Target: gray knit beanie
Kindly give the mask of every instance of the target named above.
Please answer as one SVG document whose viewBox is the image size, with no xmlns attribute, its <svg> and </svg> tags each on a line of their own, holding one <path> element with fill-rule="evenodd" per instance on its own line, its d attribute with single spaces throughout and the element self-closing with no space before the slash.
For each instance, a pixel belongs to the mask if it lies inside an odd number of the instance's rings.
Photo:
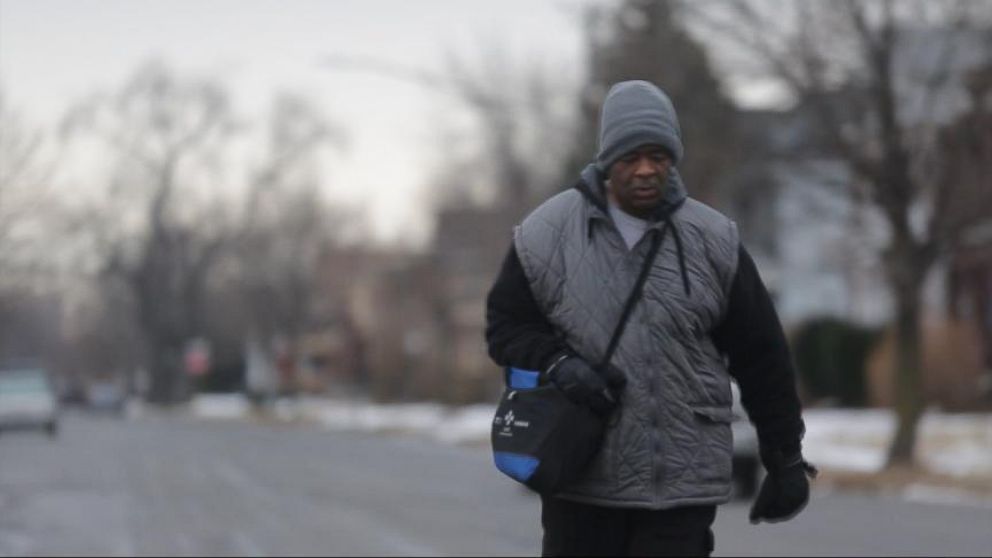
<svg viewBox="0 0 992 558">
<path fill-rule="evenodd" d="M 601 112 L 599 147 L 596 162 L 599 169 L 604 172 L 623 155 L 643 145 L 650 144 L 660 145 L 669 151 L 676 165 L 683 155 L 680 128 L 675 110 L 668 96 L 656 86 L 644 80 L 631 80 L 617 83 L 611 87 L 605 99 Z"/>
</svg>

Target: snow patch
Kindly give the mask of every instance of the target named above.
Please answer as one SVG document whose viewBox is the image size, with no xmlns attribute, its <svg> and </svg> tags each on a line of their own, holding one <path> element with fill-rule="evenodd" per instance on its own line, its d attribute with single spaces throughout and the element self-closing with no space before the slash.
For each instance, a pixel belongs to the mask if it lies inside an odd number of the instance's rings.
<svg viewBox="0 0 992 558">
<path fill-rule="evenodd" d="M 435 403 L 381 404 L 366 401 L 303 397 L 276 401 L 270 411 L 279 420 L 307 420 L 331 431 L 396 432 L 420 436 L 445 444 L 487 443 L 496 404 L 482 404 L 460 407 L 450 407 Z M 896 425 L 894 413 L 886 409 L 853 410 L 849 409 L 808 409 L 803 412 L 807 430 L 803 445 L 807 459 L 821 468 L 845 471 L 876 472 L 883 468 L 888 444 L 894 434 Z M 929 411 L 921 420 L 917 453 L 920 463 L 934 472 L 953 476 L 992 475 L 992 414 L 951 414 Z M 200 418 L 223 419 L 248 418 L 252 405 L 241 395 L 199 395 L 190 404 L 190 412 Z"/>
<path fill-rule="evenodd" d="M 246 418 L 249 414 L 251 406 L 249 401 L 240 394 L 211 394 L 209 395 L 198 395 L 191 400 L 189 406 L 189 412 L 197 418 L 210 419 L 239 419 Z"/>
<path fill-rule="evenodd" d="M 889 442 L 895 434 L 896 422 L 894 413 L 887 409 L 854 410 L 846 409 L 808 409 L 803 412 L 807 430 L 803 443 L 804 453 L 810 461 L 825 468 L 862 472 L 875 472 L 883 469 Z M 992 414 L 946 414 L 931 411 L 925 414 L 919 425 L 917 451 L 918 461 L 932 471 L 953 476 L 992 475 Z"/>
</svg>

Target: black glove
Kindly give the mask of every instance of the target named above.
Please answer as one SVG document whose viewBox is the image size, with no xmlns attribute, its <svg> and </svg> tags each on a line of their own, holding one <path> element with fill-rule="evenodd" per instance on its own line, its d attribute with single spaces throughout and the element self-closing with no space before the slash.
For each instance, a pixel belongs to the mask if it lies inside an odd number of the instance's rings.
<svg viewBox="0 0 992 558">
<path fill-rule="evenodd" d="M 782 451 L 761 448 L 761 458 L 767 472 L 757 497 L 751 509 L 749 518 L 752 524 L 757 524 L 763 521 L 770 523 L 784 522 L 798 515 L 806 506 L 809 500 L 810 489 L 808 477 L 814 479 L 818 472 L 816 468 L 804 460 L 800 451 L 785 456 Z"/>
<path fill-rule="evenodd" d="M 548 379 L 560 389 L 569 399 L 575 403 L 588 406 L 595 412 L 602 415 L 609 413 L 617 404 L 617 393 L 626 383 L 626 379 L 622 372 L 610 366 L 604 377 L 579 357 L 567 356 L 558 360 L 549 369 L 547 373 Z"/>
</svg>

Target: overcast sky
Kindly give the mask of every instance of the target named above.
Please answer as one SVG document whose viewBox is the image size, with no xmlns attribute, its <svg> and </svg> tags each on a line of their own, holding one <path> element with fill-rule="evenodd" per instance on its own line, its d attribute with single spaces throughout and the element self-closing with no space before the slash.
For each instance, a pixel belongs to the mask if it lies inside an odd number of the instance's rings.
<svg viewBox="0 0 992 558">
<path fill-rule="evenodd" d="M 380 240 L 421 238 L 425 231 L 423 215 L 423 186 L 437 157 L 436 118 L 440 108 L 451 101 L 402 81 L 361 73 L 329 70 L 318 63 L 323 55 L 367 56 L 417 68 L 442 69 L 445 51 L 465 52 L 469 61 L 486 45 L 497 44 L 513 59 L 537 57 L 549 62 L 565 81 L 579 78 L 583 67 L 578 7 L 607 0 L 103 0 L 0 0 L 0 85 L 13 108 L 29 121 L 45 126 L 53 124 L 71 104 L 96 91 L 117 89 L 142 63 L 158 58 L 182 74 L 215 77 L 227 85 L 245 118 L 259 120 L 275 94 L 287 91 L 318 101 L 327 117 L 344 129 L 350 143 L 326 181 L 336 197 L 370 207 L 375 232 Z"/>
<path fill-rule="evenodd" d="M 320 102 L 325 114 L 344 129 L 350 144 L 327 179 L 334 196 L 371 206 L 374 228 L 381 240 L 422 234 L 421 190 L 436 150 L 431 119 L 445 100 L 416 86 L 374 75 L 328 70 L 317 63 L 323 55 L 338 54 L 374 57 L 414 67 L 440 68 L 447 50 L 466 51 L 470 59 L 484 43 L 497 43 L 515 56 L 538 56 L 562 62 L 563 71 L 579 73 L 580 41 L 576 0 L 502 0 L 498 2 L 453 0 L 89 0 L 0 0 L 0 85 L 17 113 L 39 125 L 52 125 L 69 105 L 95 91 L 116 89 L 145 61 L 156 58 L 187 74 L 215 76 L 228 86 L 243 115 L 259 117 L 277 92 L 290 91 Z M 388 154 L 389 165 L 383 165 L 382 154 Z"/>
</svg>

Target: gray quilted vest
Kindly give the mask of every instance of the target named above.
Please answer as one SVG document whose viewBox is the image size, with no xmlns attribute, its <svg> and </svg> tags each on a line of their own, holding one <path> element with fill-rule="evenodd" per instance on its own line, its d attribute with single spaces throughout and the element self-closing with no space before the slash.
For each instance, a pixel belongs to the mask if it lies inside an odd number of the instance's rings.
<svg viewBox="0 0 992 558">
<path fill-rule="evenodd" d="M 603 446 L 582 479 L 559 496 L 572 500 L 607 506 L 658 509 L 687 505 L 718 504 L 729 500 L 731 488 L 732 422 L 730 379 L 723 360 L 708 333 L 720 322 L 737 265 L 738 239 L 735 223 L 706 205 L 687 197 L 676 172 L 672 175 L 665 200 L 679 204 L 670 219 L 682 243 L 683 269 L 673 231 L 667 233 L 611 363 L 624 372 L 628 381 L 605 435 Z M 571 348 L 589 363 L 599 363 L 650 246 L 648 234 L 629 251 L 608 214 L 595 171 L 588 167 L 584 174 L 586 193 L 573 189 L 558 194 L 538 207 L 515 230 L 515 247 L 537 303 Z M 651 225 L 661 229 L 663 220 Z"/>
</svg>

